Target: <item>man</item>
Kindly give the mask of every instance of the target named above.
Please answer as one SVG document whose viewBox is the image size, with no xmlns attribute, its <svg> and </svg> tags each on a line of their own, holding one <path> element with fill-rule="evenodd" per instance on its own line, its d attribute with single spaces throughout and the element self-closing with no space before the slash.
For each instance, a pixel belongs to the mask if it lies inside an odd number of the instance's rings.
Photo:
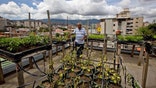
<svg viewBox="0 0 156 88">
<path fill-rule="evenodd" d="M 78 22 L 77 27 L 74 31 L 73 33 L 76 34 L 75 41 L 75 46 L 76 48 L 79 47 L 77 50 L 77 58 L 79 58 L 82 53 L 82 51 L 84 48 L 84 41 L 87 36 L 85 28 L 82 28 L 82 25 L 79 23 Z"/>
</svg>

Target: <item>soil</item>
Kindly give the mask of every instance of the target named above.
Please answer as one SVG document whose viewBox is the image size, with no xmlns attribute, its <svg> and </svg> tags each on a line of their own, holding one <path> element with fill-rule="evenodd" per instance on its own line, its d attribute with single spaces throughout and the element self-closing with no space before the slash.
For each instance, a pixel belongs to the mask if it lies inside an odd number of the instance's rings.
<svg viewBox="0 0 156 88">
<path fill-rule="evenodd" d="M 121 88 L 121 86 L 112 84 L 110 84 L 109 87 L 112 88 Z"/>
<path fill-rule="evenodd" d="M 81 67 L 82 65 L 79 61 L 76 65 L 77 67 Z"/>
<path fill-rule="evenodd" d="M 60 69 L 58 72 L 58 74 L 65 73 L 67 72 L 63 69 Z"/>
<path fill-rule="evenodd" d="M 84 69 L 84 74 L 87 75 L 92 75 L 92 70 L 89 71 L 85 70 Z"/>
<path fill-rule="evenodd" d="M 58 88 L 64 88 L 64 85 L 60 85 L 58 86 L 56 87 Z"/>
<path fill-rule="evenodd" d="M 71 79 L 65 79 L 65 84 L 70 84 L 71 83 Z"/>
<path fill-rule="evenodd" d="M 96 68 L 92 65 L 88 65 L 89 70 L 90 69 L 93 69 Z"/>
<path fill-rule="evenodd" d="M 51 88 L 51 84 L 49 82 L 45 82 L 44 84 L 43 82 L 43 86 L 46 88 Z"/>
<path fill-rule="evenodd" d="M 56 73 L 53 77 L 53 80 L 56 81 L 59 79 L 59 75 L 57 74 Z"/>
<path fill-rule="evenodd" d="M 79 88 L 89 88 L 89 83 L 82 83 L 77 86 Z"/>
<path fill-rule="evenodd" d="M 80 75 L 80 80 L 88 82 L 92 80 L 88 77 L 84 75 L 82 75 L 81 77 Z"/>
<path fill-rule="evenodd" d="M 76 77 L 76 73 L 74 72 L 69 72 L 68 74 L 70 78 L 75 78 Z"/>
<path fill-rule="evenodd" d="M 98 78 L 96 80 L 95 78 L 95 82 L 98 84 L 101 84 L 102 83 L 102 79 Z"/>
<path fill-rule="evenodd" d="M 81 71 L 81 69 L 77 67 L 75 69 L 74 67 L 74 72 L 77 73 Z"/>
</svg>

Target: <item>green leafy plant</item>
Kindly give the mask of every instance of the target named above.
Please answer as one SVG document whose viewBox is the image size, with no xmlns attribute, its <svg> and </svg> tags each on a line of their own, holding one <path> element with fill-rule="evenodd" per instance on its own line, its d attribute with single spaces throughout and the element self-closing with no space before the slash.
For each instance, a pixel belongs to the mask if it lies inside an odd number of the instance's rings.
<svg viewBox="0 0 156 88">
<path fill-rule="evenodd" d="M 136 34 L 141 35 L 142 35 L 144 40 L 151 40 L 155 37 L 154 36 L 156 33 L 152 28 L 151 30 L 149 26 L 145 26 L 147 27 L 141 27 L 137 30 Z"/>
<path fill-rule="evenodd" d="M 156 35 L 154 35 L 154 39 L 156 39 Z"/>
<path fill-rule="evenodd" d="M 30 35 L 22 38 L 18 37 L 10 38 L 0 38 L 0 48 L 13 52 L 17 52 L 20 51 L 20 50 L 25 48 L 26 50 L 29 46 L 29 48 L 33 46 L 35 46 L 47 44 L 49 43 L 49 38 L 47 37 L 40 36 L 31 34 Z"/>
<path fill-rule="evenodd" d="M 70 35 L 69 32 L 66 32 L 62 35 L 58 33 L 56 33 L 54 38 L 53 39 L 53 40 L 58 41 L 64 41 L 68 40 Z"/>
<path fill-rule="evenodd" d="M 119 35 L 118 38 L 119 41 L 128 41 L 135 42 L 139 42 L 143 40 L 143 37 L 138 35 L 128 35 L 122 36 L 124 35 Z"/>
<path fill-rule="evenodd" d="M 104 39 L 104 35 L 102 34 L 91 34 L 87 37 L 90 39 Z"/>
</svg>

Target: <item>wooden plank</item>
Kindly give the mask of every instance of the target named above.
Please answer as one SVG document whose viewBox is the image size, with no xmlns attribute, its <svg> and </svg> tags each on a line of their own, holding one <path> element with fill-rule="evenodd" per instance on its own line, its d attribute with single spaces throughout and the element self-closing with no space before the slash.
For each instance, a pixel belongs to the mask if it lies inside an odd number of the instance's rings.
<svg viewBox="0 0 156 88">
<path fill-rule="evenodd" d="M 86 43 L 87 49 L 87 57 L 89 57 L 89 52 L 88 47 L 88 38 L 89 34 L 88 29 L 89 21 L 87 21 L 86 29 L 87 31 L 87 39 Z M 87 58 L 89 59 L 91 58 Z"/>
<path fill-rule="evenodd" d="M 48 26 L 50 37 L 49 35 L 50 39 L 50 43 L 52 47 L 52 34 L 51 23 L 50 14 L 49 10 L 47 10 L 48 22 Z M 49 73 L 52 73 L 54 69 L 53 64 L 52 52 L 53 54 L 52 50 L 53 50 L 52 48 L 49 52 L 49 61 L 48 59 L 49 65 Z"/>
<path fill-rule="evenodd" d="M 117 70 L 119 73 L 120 65 L 120 58 L 119 57 L 121 53 L 121 44 L 116 44 L 118 45 L 117 48 L 117 49 L 116 62 L 117 66 Z"/>
<path fill-rule="evenodd" d="M 44 64 L 43 63 L 44 67 L 44 72 L 46 72 L 46 51 L 41 54 L 43 54 L 43 58 Z"/>
<path fill-rule="evenodd" d="M 33 56 L 29 57 L 29 68 L 32 69 L 33 67 L 33 61 L 32 63 Z"/>
<path fill-rule="evenodd" d="M 141 47 L 140 53 L 139 53 L 138 66 L 141 66 L 141 60 L 143 59 L 144 49 L 144 45 L 139 46 Z"/>
<path fill-rule="evenodd" d="M 56 55 L 58 55 L 58 45 L 56 43 Z"/>
<path fill-rule="evenodd" d="M 117 51 L 117 55 L 120 55 L 121 53 L 121 44 L 118 44 L 117 49 L 118 47 Z"/>
<path fill-rule="evenodd" d="M 149 55 L 150 54 L 146 53 L 146 57 L 144 61 L 143 67 L 142 78 L 142 88 L 146 88 L 146 84 L 148 71 L 149 59 Z"/>
<path fill-rule="evenodd" d="M 63 58 L 65 55 L 65 44 L 63 44 L 62 46 Z"/>
<path fill-rule="evenodd" d="M 17 64 L 16 65 L 16 72 L 18 84 L 19 87 L 23 85 L 24 85 L 24 79 L 23 72 Z M 22 63 L 21 60 L 18 64 L 22 67 Z M 26 87 L 21 87 L 24 88 Z"/>
<path fill-rule="evenodd" d="M 91 53 L 93 50 L 93 41 L 91 41 Z"/>
<path fill-rule="evenodd" d="M 104 55 L 108 54 L 107 53 L 107 41 L 106 37 L 107 39 L 107 34 L 105 34 L 104 43 Z"/>
<path fill-rule="evenodd" d="M 0 84 L 4 84 L 5 82 L 3 74 L 3 72 L 1 64 L 1 58 L 0 60 Z"/>
<path fill-rule="evenodd" d="M 135 48 L 135 45 L 133 45 L 131 53 L 131 57 L 133 57 Z"/>
</svg>

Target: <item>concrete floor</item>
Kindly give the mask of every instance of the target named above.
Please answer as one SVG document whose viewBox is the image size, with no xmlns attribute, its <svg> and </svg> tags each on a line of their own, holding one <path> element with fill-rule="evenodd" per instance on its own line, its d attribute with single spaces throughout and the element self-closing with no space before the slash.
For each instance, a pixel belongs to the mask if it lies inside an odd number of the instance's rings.
<svg viewBox="0 0 156 88">
<path fill-rule="evenodd" d="M 142 63 L 141 66 L 139 66 L 137 65 L 138 59 L 138 55 L 135 55 L 133 58 L 128 55 L 124 54 L 120 55 L 123 57 L 123 62 L 126 66 L 128 72 L 133 75 L 136 80 L 138 81 L 141 86 L 142 82 L 142 79 L 143 65 L 144 64 L 142 59 Z M 148 71 L 146 84 L 146 88 L 156 88 L 156 74 L 155 76 L 156 72 L 156 67 L 155 69 L 156 65 L 156 57 L 150 57 L 149 62 Z"/>
<path fill-rule="evenodd" d="M 142 80 L 142 71 L 143 65 L 139 66 L 137 64 L 138 59 L 138 55 L 134 55 L 134 57 L 130 57 L 130 55 L 126 54 L 121 54 L 121 55 L 123 58 L 123 63 L 125 67 L 126 65 L 127 71 L 128 73 L 132 74 L 137 81 L 141 84 Z M 155 76 L 156 72 L 156 57 L 150 57 L 148 73 L 147 79 L 146 88 L 156 88 L 156 74 Z M 7 83 L 0 85 L 0 88 L 17 88 L 17 82 L 16 73 L 14 73 L 5 77 L 5 82 Z M 43 78 L 41 79 L 34 77 L 31 76 L 25 73 L 24 72 L 25 83 L 32 82 L 34 82 L 32 81 L 38 79 L 38 82 L 37 80 L 36 84 L 40 84 Z M 54 56 L 54 67 L 57 68 L 60 64 L 59 60 L 60 62 L 62 55 L 62 53 L 60 53 L 56 56 Z M 26 70 L 27 70 L 32 73 L 35 74 L 40 74 L 40 72 L 36 70 L 35 65 L 33 69 L 26 68 Z M 113 54 L 112 52 L 108 52 L 107 54 L 109 61 L 112 61 L 113 59 Z M 43 60 L 42 60 L 38 62 L 40 68 L 43 69 L 44 65 L 43 64 Z M 92 58 L 96 58 L 98 57 L 96 53 L 98 51 L 94 51 L 92 54 Z M 32 83 L 31 85 L 26 87 L 27 88 L 32 88 Z M 123 80 L 122 83 L 123 87 L 125 87 L 124 82 Z M 46 61 L 46 65 L 47 67 L 47 63 Z M 122 75 L 122 71 L 120 74 Z M 127 86 L 126 84 L 127 88 L 130 88 Z M 67 53 L 71 52 L 69 51 L 70 52 L 65 52 Z M 99 51 L 98 52 L 99 54 Z"/>
</svg>

